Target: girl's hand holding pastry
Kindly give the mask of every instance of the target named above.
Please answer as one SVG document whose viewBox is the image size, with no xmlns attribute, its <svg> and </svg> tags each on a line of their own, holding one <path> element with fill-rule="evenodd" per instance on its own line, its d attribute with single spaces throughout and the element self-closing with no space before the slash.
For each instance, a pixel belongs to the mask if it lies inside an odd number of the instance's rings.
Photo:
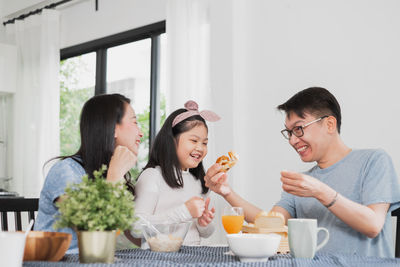
<svg viewBox="0 0 400 267">
<path fill-rule="evenodd" d="M 207 226 L 213 220 L 215 212 L 215 208 L 214 207 L 209 210 L 208 209 L 209 204 L 210 200 L 210 198 L 207 198 L 205 202 L 205 209 L 201 217 L 198 218 L 198 224 L 203 227 Z"/>
<path fill-rule="evenodd" d="M 201 217 L 205 209 L 205 203 L 203 199 L 203 198 L 195 196 L 196 197 L 193 197 L 187 201 L 186 200 L 185 204 L 190 213 L 192 217 L 193 218 L 197 218 Z"/>
</svg>

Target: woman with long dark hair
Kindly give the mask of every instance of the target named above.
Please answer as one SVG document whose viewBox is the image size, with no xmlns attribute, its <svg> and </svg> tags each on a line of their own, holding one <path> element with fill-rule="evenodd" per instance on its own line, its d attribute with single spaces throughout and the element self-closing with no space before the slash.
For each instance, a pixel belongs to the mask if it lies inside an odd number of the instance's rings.
<svg viewBox="0 0 400 267">
<path fill-rule="evenodd" d="M 47 176 L 40 195 L 38 215 L 35 224 L 34 230 L 50 231 L 54 231 L 53 226 L 55 220 L 54 216 L 59 212 L 54 202 L 62 201 L 66 186 L 70 183 L 79 183 L 83 175 L 88 174 L 90 178 L 93 178 L 93 171 L 100 169 L 103 164 L 107 166 L 107 171 L 106 180 L 112 182 L 116 182 L 124 179 L 128 188 L 133 194 L 133 186 L 130 180 L 130 176 L 129 171 L 136 163 L 140 139 L 143 135 L 137 124 L 136 116 L 129 99 L 119 94 L 104 95 L 94 96 L 85 103 L 82 110 L 80 121 L 80 128 L 81 144 L 79 149 L 74 155 L 62 157 L 58 157 L 59 161 L 51 168 Z M 78 253 L 77 238 L 75 233 L 70 227 L 58 230 L 64 232 L 71 233 L 73 237 L 71 243 L 70 247 L 67 253 Z"/>
</svg>

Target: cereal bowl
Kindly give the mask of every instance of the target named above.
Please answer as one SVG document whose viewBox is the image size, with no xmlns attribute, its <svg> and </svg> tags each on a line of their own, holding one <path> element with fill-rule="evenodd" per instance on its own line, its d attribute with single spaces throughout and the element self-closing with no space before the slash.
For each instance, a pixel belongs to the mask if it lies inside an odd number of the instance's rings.
<svg viewBox="0 0 400 267">
<path fill-rule="evenodd" d="M 276 254 L 281 240 L 281 236 L 277 234 L 272 233 L 270 234 L 228 234 L 227 237 L 228 243 L 230 248 L 235 255 L 239 257 L 240 261 L 244 262 L 267 261 L 269 257 Z"/>
<path fill-rule="evenodd" d="M 190 220 L 186 222 L 174 223 L 163 223 L 147 224 L 143 224 L 142 227 L 143 234 L 149 246 L 151 251 L 162 252 L 174 252 L 179 251 L 187 233 L 192 223 Z"/>
</svg>

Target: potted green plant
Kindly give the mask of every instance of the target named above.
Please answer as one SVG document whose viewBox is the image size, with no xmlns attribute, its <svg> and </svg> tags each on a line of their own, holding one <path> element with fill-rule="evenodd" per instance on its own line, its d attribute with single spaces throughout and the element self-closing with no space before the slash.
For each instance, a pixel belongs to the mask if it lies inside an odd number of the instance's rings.
<svg viewBox="0 0 400 267">
<path fill-rule="evenodd" d="M 132 225 L 136 219 L 134 215 L 134 207 L 133 196 L 122 182 L 114 183 L 107 182 L 103 176 L 107 168 L 104 164 L 99 171 L 94 171 L 94 179 L 89 179 L 88 175 L 82 176 L 82 182 L 78 184 L 69 184 L 65 190 L 66 196 L 61 202 L 57 203 L 60 213 L 54 226 L 56 228 L 61 228 L 68 227 L 74 229 L 78 235 L 79 257 L 81 263 L 102 262 L 109 263 L 113 263 L 114 259 L 117 232 L 118 230 L 122 233 Z"/>
</svg>

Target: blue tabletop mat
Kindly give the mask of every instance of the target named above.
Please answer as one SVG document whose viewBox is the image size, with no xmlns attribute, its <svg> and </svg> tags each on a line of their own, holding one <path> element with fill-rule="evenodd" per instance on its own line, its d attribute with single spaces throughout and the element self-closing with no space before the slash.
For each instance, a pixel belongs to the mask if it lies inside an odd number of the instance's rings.
<svg viewBox="0 0 400 267">
<path fill-rule="evenodd" d="M 271 266 L 275 267 L 292 266 L 300 267 L 305 266 L 363 266 L 361 267 L 370 266 L 400 266 L 400 258 L 391 258 L 363 257 L 354 255 L 317 253 L 314 259 L 296 259 L 289 255 L 277 255 L 270 257 L 267 262 L 256 262 L 248 263 L 240 262 L 237 257 L 224 254 L 230 249 L 227 247 L 195 247 L 183 246 L 179 252 L 169 253 L 153 252 L 149 250 L 133 249 L 117 251 L 115 255 L 115 264 L 85 264 L 85 266 L 166 266 Z M 79 258 L 78 254 L 66 255 L 60 262 L 24 262 L 23 266 L 29 267 L 68 266 L 84 265 L 79 263 Z"/>
</svg>

